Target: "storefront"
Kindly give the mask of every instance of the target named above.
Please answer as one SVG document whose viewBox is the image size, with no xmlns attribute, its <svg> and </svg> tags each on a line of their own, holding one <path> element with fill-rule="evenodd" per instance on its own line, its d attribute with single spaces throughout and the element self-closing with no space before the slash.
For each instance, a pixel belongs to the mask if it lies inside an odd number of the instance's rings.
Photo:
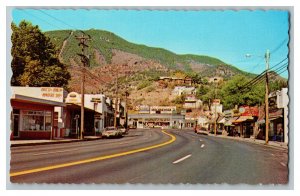
<svg viewBox="0 0 300 196">
<path fill-rule="evenodd" d="M 47 100 L 25 96 L 23 95 L 13 94 L 11 101 L 12 112 L 11 115 L 11 139 L 15 140 L 16 139 L 53 139 L 58 129 L 57 126 L 57 120 L 54 119 L 55 114 L 53 109 L 57 106 L 60 107 L 64 107 L 65 105 L 64 103 Z"/>
<path fill-rule="evenodd" d="M 137 128 L 148 128 L 163 127 L 174 128 L 178 128 L 180 129 L 185 127 L 185 117 L 184 115 L 174 114 L 129 114 L 128 119 L 129 121 L 129 125 L 136 125 Z"/>
<path fill-rule="evenodd" d="M 256 119 L 254 117 L 250 116 L 240 116 L 240 117 L 236 119 L 236 120 L 232 122 L 235 126 L 234 130 L 235 129 L 239 136 L 246 138 L 250 138 L 254 133 L 254 129 L 253 129 L 255 125 Z"/>
<path fill-rule="evenodd" d="M 234 130 L 235 126 L 232 122 L 236 120 L 238 117 L 231 117 L 229 118 L 228 118 L 225 120 L 224 127 L 228 134 L 228 136 L 235 136 L 235 130 L 236 132 L 235 128 Z"/>
<path fill-rule="evenodd" d="M 283 109 L 275 109 L 271 111 L 270 110 L 269 117 L 270 122 L 269 135 L 269 140 L 274 141 L 284 142 L 284 128 Z"/>
<path fill-rule="evenodd" d="M 102 99 L 102 95 L 97 95 L 85 94 L 84 111 L 84 129 L 83 133 L 85 136 L 96 135 L 103 129 L 104 125 L 104 121 L 102 113 L 99 111 L 102 111 L 102 105 L 103 101 Z M 66 137 L 70 137 L 75 138 L 79 136 L 81 124 L 81 95 L 75 92 L 72 92 L 67 95 L 66 102 Z"/>
</svg>

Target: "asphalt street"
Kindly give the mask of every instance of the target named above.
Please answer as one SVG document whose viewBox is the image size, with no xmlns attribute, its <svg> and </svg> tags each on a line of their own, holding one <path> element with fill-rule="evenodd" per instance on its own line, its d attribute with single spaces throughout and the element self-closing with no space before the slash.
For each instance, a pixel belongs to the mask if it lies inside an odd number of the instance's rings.
<svg viewBox="0 0 300 196">
<path fill-rule="evenodd" d="M 288 184 L 288 154 L 287 150 L 233 140 L 196 134 L 189 130 L 168 130 L 164 132 L 159 129 L 150 129 L 140 130 L 130 130 L 129 134 L 119 139 L 105 139 L 70 143 L 13 147 L 11 149 L 11 159 L 10 178 L 13 183 L 101 183 L 117 184 L 130 183 L 136 184 L 141 183 L 165 184 L 170 183 L 212 184 L 219 183 L 238 184 L 242 183 L 249 184 Z"/>
</svg>

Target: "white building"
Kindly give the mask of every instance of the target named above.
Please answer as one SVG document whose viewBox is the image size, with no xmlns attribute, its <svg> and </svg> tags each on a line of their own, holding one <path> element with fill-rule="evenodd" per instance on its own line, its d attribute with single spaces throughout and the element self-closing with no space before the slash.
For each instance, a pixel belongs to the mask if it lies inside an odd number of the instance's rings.
<svg viewBox="0 0 300 196">
<path fill-rule="evenodd" d="M 197 120 L 197 125 L 201 127 L 203 127 L 207 129 L 208 129 L 209 124 L 209 120 L 204 116 L 199 116 Z"/>
<path fill-rule="evenodd" d="M 217 114 L 222 114 L 223 110 L 223 105 L 219 103 L 212 103 L 210 109 L 211 113 L 213 114 L 212 117 L 212 118 L 216 118 L 217 116 Z"/>
<path fill-rule="evenodd" d="M 199 98 L 198 100 L 194 95 L 188 95 L 187 97 L 186 95 L 185 101 L 183 107 L 183 108 L 188 109 L 197 109 L 201 107 L 202 106 L 202 102 Z"/>
<path fill-rule="evenodd" d="M 288 143 L 288 105 L 289 101 L 288 92 L 288 88 L 283 88 L 279 91 L 273 92 L 269 94 L 269 113 L 270 127 L 270 131 L 269 136 L 275 136 L 275 137 L 271 139 L 274 139 L 277 141 L 281 141 L 285 143 Z"/>
<path fill-rule="evenodd" d="M 113 104 L 111 99 L 107 97 L 103 94 L 85 94 L 84 101 L 84 107 L 86 111 L 94 111 L 94 131 L 97 132 L 102 131 L 105 127 L 110 126 L 114 123 L 112 122 L 114 114 L 113 109 Z M 71 104 L 79 106 L 81 106 L 81 94 L 74 92 L 70 92 L 72 93 L 69 93 L 66 99 L 66 104 Z M 73 115 L 70 119 L 74 119 Z M 71 124 L 70 127 L 72 127 Z"/>
<path fill-rule="evenodd" d="M 195 87 L 179 86 L 175 86 L 174 90 L 172 91 L 172 95 L 179 96 L 184 94 L 189 95 L 194 95 L 196 94 L 196 90 Z"/>
</svg>

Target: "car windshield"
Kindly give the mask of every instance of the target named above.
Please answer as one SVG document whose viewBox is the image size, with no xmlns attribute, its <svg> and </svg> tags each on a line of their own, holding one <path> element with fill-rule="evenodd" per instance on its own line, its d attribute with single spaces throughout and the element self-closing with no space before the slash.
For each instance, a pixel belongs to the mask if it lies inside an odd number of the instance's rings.
<svg viewBox="0 0 300 196">
<path fill-rule="evenodd" d="M 107 127 L 106 130 L 115 130 L 115 128 L 113 127 Z"/>
</svg>

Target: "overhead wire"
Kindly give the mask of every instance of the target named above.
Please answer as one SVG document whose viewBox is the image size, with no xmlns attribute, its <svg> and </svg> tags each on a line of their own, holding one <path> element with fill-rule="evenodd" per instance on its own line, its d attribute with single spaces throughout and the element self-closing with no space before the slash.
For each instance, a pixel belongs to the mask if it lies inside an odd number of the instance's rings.
<svg viewBox="0 0 300 196">
<path fill-rule="evenodd" d="M 80 30 L 78 29 L 72 25 L 69 24 L 51 15 L 47 13 L 42 10 L 39 9 L 38 11 L 50 17 L 55 20 L 60 22 L 72 28 L 74 29 L 72 30 Z"/>
<path fill-rule="evenodd" d="M 24 13 L 37 19 L 46 23 L 51 26 L 55 27 L 61 30 L 66 30 L 53 24 L 48 22 L 48 21 L 45 20 L 32 14 L 28 12 L 23 9 L 20 9 L 20 11 L 24 12 Z"/>
<path fill-rule="evenodd" d="M 260 74 L 250 81 L 246 83 L 246 84 L 239 88 L 240 91 L 246 90 L 263 81 L 264 81 L 265 78 L 266 70 L 264 71 Z M 283 60 L 276 64 L 277 65 L 275 65 L 271 67 L 273 68 L 268 70 L 268 73 L 275 74 L 277 72 L 279 72 L 284 69 L 287 69 L 288 62 L 275 69 L 272 69 L 274 68 L 279 65 L 287 59 L 283 59 Z M 280 75 L 279 73 L 278 75 Z"/>
<path fill-rule="evenodd" d="M 271 51 L 270 53 L 273 54 L 277 52 L 284 44 L 287 40 L 288 42 L 288 38 L 284 39 L 281 43 L 280 41 L 280 45 L 279 43 L 278 46 Z"/>
</svg>

